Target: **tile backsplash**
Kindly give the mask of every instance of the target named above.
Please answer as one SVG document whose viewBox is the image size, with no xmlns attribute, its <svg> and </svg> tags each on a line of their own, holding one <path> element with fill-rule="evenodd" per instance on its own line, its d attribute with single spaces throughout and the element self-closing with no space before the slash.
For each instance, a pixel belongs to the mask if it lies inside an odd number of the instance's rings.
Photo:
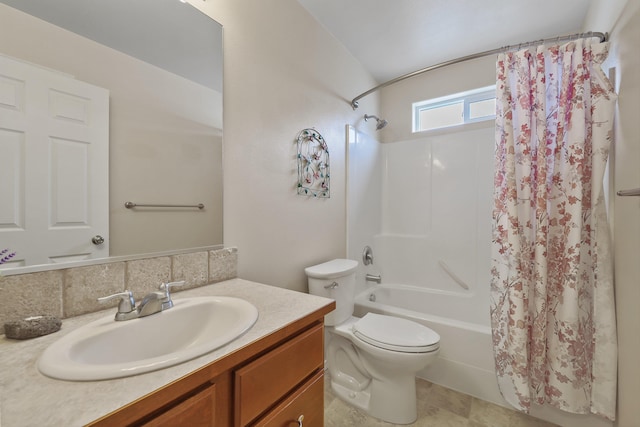
<svg viewBox="0 0 640 427">
<path fill-rule="evenodd" d="M 161 282 L 186 280 L 185 286 L 178 288 L 173 288 L 173 293 L 237 277 L 237 248 L 232 248 L 221 249 L 109 263 L 80 267 L 0 277 L 0 334 L 4 333 L 2 326 L 5 322 L 35 315 L 52 315 L 61 318 L 66 318 L 97 311 L 117 306 L 117 300 L 103 305 L 97 302 L 97 298 L 128 290 L 132 291 L 136 300 L 140 299 L 146 294 L 157 289 Z"/>
</svg>

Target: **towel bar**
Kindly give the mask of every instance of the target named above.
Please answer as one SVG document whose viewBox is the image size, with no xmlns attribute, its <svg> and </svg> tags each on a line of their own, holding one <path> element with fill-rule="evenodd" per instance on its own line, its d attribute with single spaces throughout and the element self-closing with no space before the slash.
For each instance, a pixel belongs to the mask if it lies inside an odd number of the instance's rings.
<svg viewBox="0 0 640 427">
<path fill-rule="evenodd" d="M 637 189 L 625 190 L 620 190 L 615 193 L 619 196 L 640 196 L 640 188 L 635 188 Z"/>
<path fill-rule="evenodd" d="M 124 204 L 127 209 L 131 209 L 137 207 L 150 207 L 173 208 L 193 208 L 204 209 L 204 204 L 201 203 L 196 205 L 184 205 L 162 204 L 139 204 L 129 201 Z"/>
</svg>

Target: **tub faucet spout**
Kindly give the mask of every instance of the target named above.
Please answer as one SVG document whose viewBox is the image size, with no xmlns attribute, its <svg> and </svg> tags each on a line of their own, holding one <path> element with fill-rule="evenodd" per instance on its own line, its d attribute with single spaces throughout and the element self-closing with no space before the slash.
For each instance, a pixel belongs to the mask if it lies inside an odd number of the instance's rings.
<svg viewBox="0 0 640 427">
<path fill-rule="evenodd" d="M 367 282 L 368 281 L 375 282 L 379 284 L 381 283 L 381 275 L 378 275 L 366 274 L 365 278 Z"/>
</svg>

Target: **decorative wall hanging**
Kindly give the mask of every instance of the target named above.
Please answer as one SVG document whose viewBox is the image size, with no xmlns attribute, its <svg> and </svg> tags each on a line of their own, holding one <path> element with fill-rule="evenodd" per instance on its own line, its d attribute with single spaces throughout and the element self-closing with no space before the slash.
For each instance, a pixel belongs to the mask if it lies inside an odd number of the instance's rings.
<svg viewBox="0 0 640 427">
<path fill-rule="evenodd" d="M 325 198 L 330 198 L 330 167 L 328 146 L 321 134 L 314 129 L 309 128 L 303 130 L 298 134 L 297 141 L 298 182 L 297 187 L 297 194 Z"/>
</svg>

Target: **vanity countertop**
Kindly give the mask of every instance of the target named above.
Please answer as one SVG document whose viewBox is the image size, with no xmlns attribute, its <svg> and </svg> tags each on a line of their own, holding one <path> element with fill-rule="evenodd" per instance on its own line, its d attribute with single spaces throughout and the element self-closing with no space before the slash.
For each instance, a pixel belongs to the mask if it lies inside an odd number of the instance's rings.
<svg viewBox="0 0 640 427">
<path fill-rule="evenodd" d="M 245 334 L 228 344 L 207 354 L 175 366 L 136 376 L 111 380 L 80 382 L 74 382 L 51 379 L 39 373 L 36 366 L 38 359 L 47 346 L 71 331 L 91 321 L 116 312 L 115 308 L 63 320 L 62 329 L 57 333 L 29 340 L 21 341 L 6 339 L 3 335 L 0 341 L 0 427 L 32 426 L 81 426 L 99 418 L 192 372 L 264 337 L 312 313 L 326 308 L 333 300 L 298 292 L 239 279 L 230 280 L 176 293 L 174 299 L 198 296 L 235 296 L 246 300 L 258 307 L 259 317 L 254 326 Z"/>
</svg>

